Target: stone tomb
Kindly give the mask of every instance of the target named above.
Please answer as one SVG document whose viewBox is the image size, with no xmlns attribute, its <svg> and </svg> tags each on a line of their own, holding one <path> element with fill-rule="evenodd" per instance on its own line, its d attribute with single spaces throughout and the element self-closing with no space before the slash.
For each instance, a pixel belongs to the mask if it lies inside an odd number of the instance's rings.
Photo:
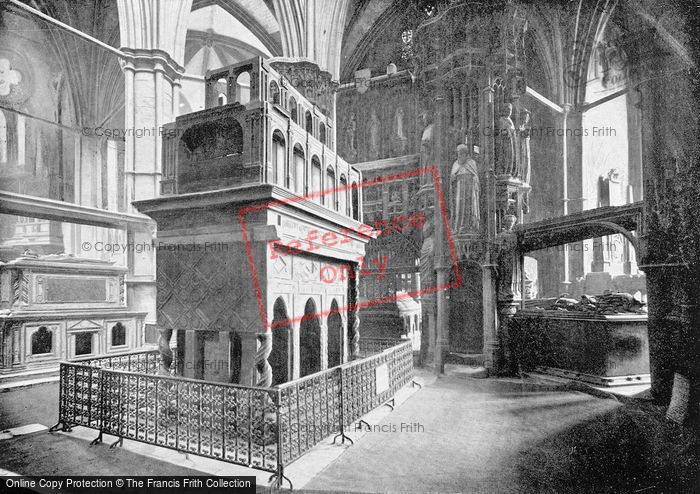
<svg viewBox="0 0 700 494">
<path fill-rule="evenodd" d="M 90 357 L 128 352 L 142 347 L 144 343 L 144 319 L 147 313 L 129 310 L 126 305 L 124 276 L 127 270 L 104 261 L 79 259 L 68 255 L 23 256 L 0 266 L 0 374 L 51 367 L 55 368 L 60 360 Z"/>
</svg>

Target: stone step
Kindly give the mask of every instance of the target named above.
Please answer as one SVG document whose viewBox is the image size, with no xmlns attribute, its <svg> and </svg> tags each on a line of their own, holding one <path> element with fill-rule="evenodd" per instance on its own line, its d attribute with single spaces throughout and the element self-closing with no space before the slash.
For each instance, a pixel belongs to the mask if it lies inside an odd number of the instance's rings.
<svg viewBox="0 0 700 494">
<path fill-rule="evenodd" d="M 475 353 L 471 354 L 455 352 L 449 352 L 446 357 L 446 363 L 461 365 L 476 366 L 483 366 L 484 362 L 484 358 L 483 354 L 479 353 Z"/>
<path fill-rule="evenodd" d="M 59 366 L 55 365 L 50 367 L 28 370 L 5 374 L 0 374 L 0 390 L 10 389 L 11 388 L 28 386 L 56 381 L 59 379 Z"/>
</svg>

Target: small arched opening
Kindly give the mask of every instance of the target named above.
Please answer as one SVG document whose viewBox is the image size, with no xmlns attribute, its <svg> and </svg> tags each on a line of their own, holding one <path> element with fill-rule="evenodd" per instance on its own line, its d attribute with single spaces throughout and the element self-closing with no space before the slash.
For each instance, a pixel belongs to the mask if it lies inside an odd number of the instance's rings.
<svg viewBox="0 0 700 494">
<path fill-rule="evenodd" d="M 338 192 L 337 185 L 335 179 L 335 172 L 332 167 L 328 167 L 326 171 L 326 177 L 325 190 L 322 199 L 325 198 L 327 207 L 332 208 L 336 210 L 338 209 Z"/>
<path fill-rule="evenodd" d="M 321 165 L 320 161 L 317 156 L 312 156 L 311 177 L 310 184 L 311 188 L 310 193 L 313 194 L 312 200 L 317 203 L 322 204 L 322 198 L 320 193 L 322 189 L 322 172 Z"/>
<path fill-rule="evenodd" d="M 280 105 L 280 90 L 278 84 L 274 80 L 269 83 L 269 101 L 274 104 Z"/>
<path fill-rule="evenodd" d="M 299 194 L 304 194 L 306 189 L 305 172 L 305 156 L 303 148 L 298 143 L 294 148 L 293 158 L 294 160 L 294 172 L 292 175 L 294 183 L 289 186 L 293 186 L 294 191 Z"/>
<path fill-rule="evenodd" d="M 250 99 L 250 72 L 243 72 L 239 74 L 236 80 L 236 87 L 237 101 L 241 104 L 245 104 L 249 103 Z"/>
<path fill-rule="evenodd" d="M 286 151 L 285 140 L 281 132 L 277 131 L 273 132 L 272 159 L 272 166 L 273 184 L 281 186 L 285 186 L 286 178 Z"/>
<path fill-rule="evenodd" d="M 325 145 L 326 143 L 326 127 L 325 125 L 322 121 L 319 125 L 319 139 L 321 143 Z"/>
<path fill-rule="evenodd" d="M 331 305 L 331 309 L 327 319 L 328 335 L 328 368 L 342 364 L 343 355 L 344 333 L 343 320 L 336 301 L 334 298 Z"/>
<path fill-rule="evenodd" d="M 307 111 L 306 110 L 305 117 L 305 128 L 307 132 L 313 134 L 313 118 L 311 112 Z"/>
<path fill-rule="evenodd" d="M 353 182 L 351 185 L 351 198 L 352 218 L 359 221 L 360 220 L 359 207 L 359 192 L 357 183 Z"/>
<path fill-rule="evenodd" d="M 320 317 L 317 311 L 316 304 L 312 298 L 309 298 L 306 303 L 300 326 L 300 376 L 302 377 L 317 372 L 321 370 L 321 336 Z"/>
<path fill-rule="evenodd" d="M 341 175 L 339 180 L 338 197 L 338 209 L 341 214 L 348 215 L 349 213 L 347 205 L 347 196 L 348 192 L 347 187 L 347 180 L 345 175 Z"/>
<path fill-rule="evenodd" d="M 272 386 L 280 384 L 289 381 L 292 358 L 291 328 L 284 300 L 280 297 L 275 302 L 273 308 L 273 318 L 271 326 L 272 336 L 272 350 L 268 359 L 272 370 Z"/>
<path fill-rule="evenodd" d="M 111 329 L 111 346 L 113 347 L 126 345 L 126 328 L 121 322 L 117 322 Z"/>
<path fill-rule="evenodd" d="M 298 124 L 299 123 L 298 118 L 297 102 L 295 98 L 294 97 L 290 97 L 289 102 L 289 109 L 292 121 L 293 121 Z"/>
</svg>

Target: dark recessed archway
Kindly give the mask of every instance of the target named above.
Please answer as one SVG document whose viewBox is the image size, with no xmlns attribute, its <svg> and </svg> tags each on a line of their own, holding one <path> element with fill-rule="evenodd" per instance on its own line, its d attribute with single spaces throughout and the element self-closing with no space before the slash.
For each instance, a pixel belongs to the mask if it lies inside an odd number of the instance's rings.
<svg viewBox="0 0 700 494">
<path fill-rule="evenodd" d="M 328 368 L 333 367 L 341 364 L 343 356 L 344 329 L 343 324 L 343 320 L 339 312 L 338 304 L 334 298 L 331 305 L 331 309 L 327 319 L 328 335 Z"/>
<path fill-rule="evenodd" d="M 277 385 L 288 381 L 290 377 L 292 348 L 291 341 L 291 328 L 285 304 L 283 298 L 278 298 L 275 302 L 273 307 L 272 336 L 272 350 L 268 359 L 272 370 L 272 385 Z"/>
<path fill-rule="evenodd" d="M 313 299 L 309 298 L 306 303 L 300 327 L 300 376 L 302 377 L 317 372 L 321 370 L 321 332 L 320 321 L 316 305 Z"/>
</svg>

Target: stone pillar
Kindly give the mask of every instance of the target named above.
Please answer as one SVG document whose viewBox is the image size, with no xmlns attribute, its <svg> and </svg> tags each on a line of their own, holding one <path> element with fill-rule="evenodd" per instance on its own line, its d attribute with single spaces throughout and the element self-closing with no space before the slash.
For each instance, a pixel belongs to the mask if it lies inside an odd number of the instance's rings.
<svg viewBox="0 0 700 494">
<path fill-rule="evenodd" d="M 509 223 L 504 226 L 504 230 L 498 236 L 497 240 L 499 247 L 497 259 L 497 311 L 498 315 L 496 343 L 496 349 L 493 353 L 493 368 L 497 374 L 510 375 L 517 370 L 510 350 L 511 340 L 509 336 L 509 327 L 512 323 L 512 318 L 519 306 L 519 254 L 517 248 L 517 235 L 511 231 L 513 224 Z"/>
<path fill-rule="evenodd" d="M 290 345 L 292 345 L 291 349 L 292 361 L 291 376 L 290 380 L 293 379 L 299 379 L 300 375 L 300 358 L 301 354 L 300 349 L 300 321 L 295 321 L 292 323 L 291 330 Z"/>
<path fill-rule="evenodd" d="M 328 321 L 327 316 L 323 317 L 319 316 L 320 330 L 320 343 L 321 347 L 320 352 L 321 366 L 321 370 L 326 370 L 328 367 Z M 320 311 L 323 313 L 323 310 Z"/>
<path fill-rule="evenodd" d="M 187 378 L 196 379 L 202 379 L 203 365 L 201 347 L 201 342 L 197 331 L 193 330 L 184 330 L 184 353 L 187 357 L 187 362 L 184 363 L 182 375 Z"/>
<path fill-rule="evenodd" d="M 180 77 L 183 73 L 184 47 L 187 28 L 187 18 L 191 12 L 192 0 L 171 0 L 167 2 L 156 0 L 117 0 L 119 19 L 121 50 L 126 56 L 121 62 L 125 80 L 125 128 L 124 159 L 125 195 L 128 212 L 135 212 L 131 201 L 150 199 L 159 196 L 161 174 L 162 140 L 161 129 L 164 124 L 174 121 L 177 114 Z M 141 253 L 132 256 L 129 263 L 130 270 L 127 280 L 127 298 L 131 310 L 147 310 L 146 324 L 155 324 L 155 250 L 144 248 Z M 153 232 L 136 231 L 130 234 L 132 243 L 150 245 Z"/>
<path fill-rule="evenodd" d="M 700 332 L 698 328 L 697 300 L 700 289 L 700 224 L 697 220 L 700 216 L 700 206 L 697 199 L 700 188 L 700 170 L 697 166 L 700 146 L 697 132 L 691 131 L 697 124 L 697 105 L 692 95 L 693 81 L 689 73 L 677 72 L 668 77 L 663 65 L 670 62 L 662 49 L 654 47 L 655 41 L 647 40 L 651 47 L 644 47 L 651 56 L 656 55 L 654 62 L 664 76 L 656 78 L 645 78 L 647 71 L 641 67 L 632 69 L 639 70 L 641 101 L 644 192 L 645 212 L 641 230 L 642 256 L 640 267 L 646 274 L 648 297 L 648 319 L 649 351 L 653 396 L 658 402 L 668 403 L 674 391 L 674 374 L 681 375 L 690 385 L 689 395 L 685 396 L 684 407 L 694 421 L 700 420 L 700 377 L 697 363 L 700 352 Z"/>
<path fill-rule="evenodd" d="M 435 251 L 436 285 L 438 289 L 436 293 L 436 308 L 435 327 L 434 372 L 439 375 L 444 373 L 444 361 L 447 354 L 449 340 L 448 336 L 449 310 L 448 292 L 446 287 L 449 281 L 450 257 L 446 247 L 446 230 L 445 219 L 442 214 L 444 205 L 439 202 L 446 199 L 448 187 L 442 187 L 442 195 L 438 194 L 438 188 L 445 184 L 449 184 L 448 151 L 446 144 L 448 126 L 445 121 L 447 112 L 445 107 L 452 104 L 445 89 L 441 87 L 437 89 L 435 102 L 436 114 L 434 132 L 434 161 L 438 171 L 439 182 L 435 184 L 435 190 L 436 196 L 433 216 L 435 223 L 434 247 Z"/>
<path fill-rule="evenodd" d="M 130 49 L 125 47 L 121 49 L 128 55 L 123 64 L 126 82 L 125 87 L 125 167 L 127 203 L 130 211 L 135 211 L 130 202 L 158 197 L 159 192 L 162 164 L 162 125 L 173 121 L 176 116 L 172 111 L 175 104 L 173 95 L 178 93 L 179 78 L 184 70 L 168 56 L 157 50 Z"/>
<path fill-rule="evenodd" d="M 565 217 L 569 211 L 569 197 L 568 193 L 569 189 L 568 156 L 568 142 L 567 133 L 568 115 L 571 108 L 571 104 L 563 104 L 564 113 L 561 117 L 562 135 L 562 160 L 561 164 L 562 176 L 562 213 Z M 568 249 L 564 249 L 563 256 L 563 276 L 560 293 L 569 293 L 569 288 L 571 283 L 570 278 L 570 262 Z"/>
<path fill-rule="evenodd" d="M 484 331 L 483 342 L 484 366 L 489 374 L 496 374 L 496 355 L 499 350 L 497 319 L 496 268 L 497 264 L 487 264 L 482 267 L 482 289 L 483 333 Z"/>
</svg>

